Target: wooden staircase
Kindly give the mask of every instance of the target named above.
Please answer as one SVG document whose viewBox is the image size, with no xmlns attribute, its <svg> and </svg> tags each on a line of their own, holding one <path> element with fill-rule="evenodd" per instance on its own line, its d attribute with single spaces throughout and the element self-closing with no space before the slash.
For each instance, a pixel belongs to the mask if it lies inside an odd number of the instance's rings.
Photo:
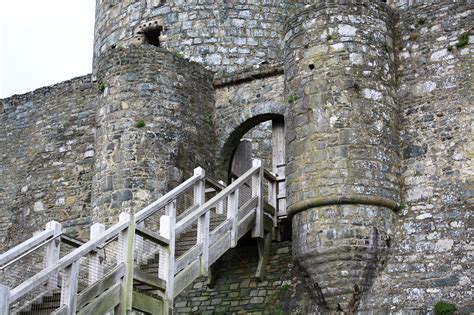
<svg viewBox="0 0 474 315">
<path fill-rule="evenodd" d="M 60 243 L 67 242 L 70 246 L 74 242 L 61 232 L 60 224 L 53 221 L 48 224 L 45 230 L 19 245 L 0 255 L 0 269 L 9 266 L 40 248 L 44 248 L 44 268 L 33 276 L 12 287 L 0 285 L 0 314 L 104 314 L 112 311 L 116 314 L 128 314 L 132 309 L 152 314 L 169 314 L 172 310 L 174 298 L 198 277 L 208 275 L 210 266 L 229 249 L 235 247 L 242 236 L 251 231 L 253 237 L 257 238 L 260 259 L 256 277 L 263 278 L 272 238 L 275 234 L 278 222 L 277 193 L 282 182 L 271 173 L 263 169 L 261 161 L 254 160 L 253 167 L 226 188 L 206 178 L 204 170 L 197 167 L 192 177 L 159 199 L 135 214 L 124 213 L 120 215 L 119 222 L 107 229 L 99 223 L 92 225 L 90 242 L 75 244 L 75 249 L 65 254 L 61 254 Z M 206 198 L 206 192 L 214 192 L 212 198 Z M 177 205 L 186 205 L 183 209 L 177 209 Z M 264 183 L 268 184 L 268 190 L 263 189 Z"/>
</svg>

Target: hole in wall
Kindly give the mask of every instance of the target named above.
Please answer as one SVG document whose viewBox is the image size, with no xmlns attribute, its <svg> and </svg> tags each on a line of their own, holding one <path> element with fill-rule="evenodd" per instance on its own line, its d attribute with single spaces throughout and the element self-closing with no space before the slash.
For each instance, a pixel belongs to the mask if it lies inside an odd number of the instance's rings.
<svg viewBox="0 0 474 315">
<path fill-rule="evenodd" d="M 160 26 L 158 27 L 156 27 L 148 29 L 144 31 L 143 30 L 144 40 L 146 44 L 149 44 L 158 47 L 160 46 L 160 38 L 159 40 L 162 31 L 162 27 Z"/>
<path fill-rule="evenodd" d="M 314 64 L 311 64 L 307 67 L 311 70 L 314 70 L 315 67 Z"/>
</svg>

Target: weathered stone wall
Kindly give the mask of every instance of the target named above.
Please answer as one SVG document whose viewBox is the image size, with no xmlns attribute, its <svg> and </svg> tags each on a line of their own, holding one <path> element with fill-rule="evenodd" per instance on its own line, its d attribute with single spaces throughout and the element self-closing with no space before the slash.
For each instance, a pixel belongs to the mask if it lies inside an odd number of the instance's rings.
<svg viewBox="0 0 474 315">
<path fill-rule="evenodd" d="M 111 49 L 100 58 L 98 76 L 104 87 L 103 94 L 100 98 L 96 116 L 97 128 L 96 148 L 97 154 L 94 177 L 93 196 L 94 215 L 97 220 L 104 222 L 117 221 L 119 212 L 131 210 L 136 211 L 150 203 L 193 174 L 193 169 L 199 165 L 212 174 L 214 167 L 214 151 L 215 143 L 213 119 L 214 107 L 214 94 L 211 74 L 200 65 L 186 60 L 161 48 L 150 46 Z"/>
<path fill-rule="evenodd" d="M 143 42 L 143 37 L 139 34 L 143 29 L 159 25 L 163 28 L 160 38 L 160 45 L 176 52 L 180 52 L 194 61 L 202 63 L 214 71 L 234 72 L 240 69 L 263 63 L 274 63 L 281 60 L 281 34 L 283 19 L 287 12 L 288 5 L 286 1 L 274 0 L 248 0 L 236 2 L 222 0 L 190 1 L 169 1 L 147 0 L 121 1 L 113 0 L 97 0 L 94 51 L 95 59 L 112 46 L 117 46 Z"/>
<path fill-rule="evenodd" d="M 25 239 L 51 219 L 61 221 L 68 231 L 86 240 L 94 205 L 95 219 L 112 223 L 120 211 L 140 208 L 188 176 L 200 164 L 214 177 L 224 180 L 232 153 L 243 135 L 256 139 L 257 155 L 269 160 L 270 120 L 284 118 L 287 124 L 288 196 L 293 212 L 294 234 L 293 251 L 305 276 L 299 275 L 291 261 L 288 243 L 275 244 L 266 282 L 258 283 L 251 278 L 257 263 L 256 248 L 239 248 L 224 257 L 215 289 L 205 289 L 201 278 L 175 303 L 179 312 L 310 312 L 331 309 L 359 310 L 384 314 L 390 312 L 427 313 L 440 300 L 454 303 L 462 314 L 474 312 L 472 303 L 473 219 L 474 181 L 471 91 L 472 5 L 467 1 L 441 1 L 393 0 L 388 5 L 377 1 L 286 1 L 249 0 L 239 1 L 171 1 L 162 5 L 159 0 L 97 1 L 94 74 L 100 81 L 91 83 L 89 75 L 0 101 L 0 239 L 4 248 Z M 163 26 L 161 44 L 219 73 L 212 82 L 212 73 L 178 55 L 149 45 L 131 46 L 144 40 L 139 30 L 155 24 Z M 283 17 L 293 16 L 286 24 L 285 53 L 280 52 Z M 295 15 L 288 10 L 306 4 L 310 5 Z M 301 279 L 306 278 L 311 289 L 306 292 Z M 391 210 L 399 204 L 402 209 L 396 213 Z M 280 60 L 285 60 L 284 75 Z M 145 126 L 136 127 L 141 119 Z"/>
<path fill-rule="evenodd" d="M 90 224 L 90 194 L 94 160 L 95 112 L 96 98 L 99 93 L 95 85 L 90 83 L 90 75 L 68 81 L 49 87 L 42 88 L 29 93 L 0 100 L 0 233 L 1 249 L 5 248 L 31 237 L 33 231 L 42 230 L 46 222 L 53 220 L 62 221 L 67 232 L 74 232 L 84 236 L 88 235 L 87 229 Z"/>
<path fill-rule="evenodd" d="M 462 37 L 467 32 L 472 31 L 472 19 L 473 5 L 465 1 L 433 1 L 429 3 L 419 1 L 400 13 L 400 20 L 396 28 L 400 36 L 399 51 L 399 81 L 398 97 L 401 108 L 401 152 L 403 156 L 402 167 L 402 199 L 404 206 L 397 217 L 391 251 L 392 255 L 384 271 L 376 280 L 373 289 L 362 304 L 362 309 L 369 310 L 377 309 L 382 313 L 412 310 L 415 314 L 430 311 L 439 300 L 455 304 L 460 314 L 474 313 L 473 297 L 473 187 L 474 173 L 472 161 L 473 156 L 472 101 L 472 36 Z"/>
<path fill-rule="evenodd" d="M 287 128 L 287 174 L 288 212 L 293 218 L 293 254 L 312 280 L 313 289 L 318 293 L 318 303 L 326 310 L 352 311 L 357 310 L 360 297 L 369 288 L 377 270 L 383 269 L 388 252 L 388 243 L 393 234 L 393 211 L 399 200 L 399 160 L 398 110 L 395 100 L 394 58 L 391 9 L 383 3 L 355 2 L 351 5 L 329 2 L 310 6 L 286 22 L 285 53 L 285 92 L 291 104 L 288 111 Z"/>
<path fill-rule="evenodd" d="M 178 314 L 187 314 L 192 313 L 209 314 L 307 314 L 316 312 L 318 308 L 312 301 L 311 293 L 305 285 L 304 278 L 299 271 L 298 267 L 293 264 L 291 252 L 291 242 L 273 243 L 269 261 L 267 266 L 265 279 L 259 283 L 255 277 L 258 261 L 258 254 L 256 246 L 243 245 L 229 251 L 216 263 L 215 272 L 216 276 L 214 286 L 207 287 L 207 278 L 200 278 L 184 291 L 175 301 L 175 309 Z"/>
</svg>

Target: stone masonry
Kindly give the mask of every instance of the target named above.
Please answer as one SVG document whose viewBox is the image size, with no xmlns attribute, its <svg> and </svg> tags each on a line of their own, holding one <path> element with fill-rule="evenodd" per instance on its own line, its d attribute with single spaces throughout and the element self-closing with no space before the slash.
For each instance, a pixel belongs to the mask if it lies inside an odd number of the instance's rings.
<svg viewBox="0 0 474 315">
<path fill-rule="evenodd" d="M 87 240 L 89 225 L 99 221 L 110 225 L 121 211 L 137 211 L 188 177 L 196 166 L 202 166 L 212 178 L 227 180 L 235 150 L 243 137 L 252 139 L 254 156 L 261 157 L 268 169 L 272 167 L 272 124 L 285 121 L 287 214 L 286 222 L 292 225 L 292 241 L 274 242 L 265 280 L 258 283 L 254 277 L 258 253 L 251 239 L 225 255 L 213 268 L 219 273 L 214 286 L 208 288 L 203 278 L 195 282 L 175 301 L 177 313 L 313 313 L 338 312 L 373 314 L 430 314 L 439 300 L 454 304 L 459 314 L 473 313 L 474 197 L 472 82 L 473 3 L 467 0 L 391 0 L 387 1 L 351 0 L 231 0 L 97 0 L 93 73 L 51 86 L 0 100 L 0 238 L 2 251 L 30 237 L 50 220 L 60 221 L 67 233 Z"/>
</svg>

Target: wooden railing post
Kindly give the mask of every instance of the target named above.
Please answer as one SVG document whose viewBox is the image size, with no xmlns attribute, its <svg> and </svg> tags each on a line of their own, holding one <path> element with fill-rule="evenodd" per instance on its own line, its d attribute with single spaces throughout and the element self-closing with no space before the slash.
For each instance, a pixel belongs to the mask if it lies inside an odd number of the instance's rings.
<svg viewBox="0 0 474 315">
<path fill-rule="evenodd" d="M 145 244 L 144 238 L 138 235 L 135 235 L 135 255 L 137 263 L 140 264 L 145 263 L 146 261 Z M 144 228 L 145 226 L 145 222 L 143 221 L 139 223 L 136 226 Z"/>
<path fill-rule="evenodd" d="M 208 275 L 209 259 L 209 235 L 210 215 L 210 211 L 208 211 L 200 216 L 198 220 L 197 235 L 197 244 L 202 244 L 201 269 L 201 275 Z M 205 203 L 205 170 L 199 167 L 194 170 L 194 175 L 202 175 L 203 179 L 194 185 L 194 205 L 200 206 Z"/>
<path fill-rule="evenodd" d="M 120 309 L 122 315 L 129 314 L 132 309 L 133 283 L 134 257 L 134 248 L 135 226 L 135 222 L 134 215 L 131 213 L 122 212 L 119 217 L 119 222 L 129 222 L 129 226 L 119 234 L 119 249 L 117 263 L 124 262 L 126 270 L 122 283 Z"/>
<path fill-rule="evenodd" d="M 102 263 L 101 258 L 98 252 L 94 253 L 90 253 L 89 261 L 89 265 L 88 284 L 91 285 L 97 281 L 103 276 L 104 268 Z M 94 223 L 90 228 L 90 240 L 100 237 L 102 233 L 103 234 L 105 230 L 105 226 L 100 223 Z"/>
<path fill-rule="evenodd" d="M 67 305 L 67 310 L 66 315 L 76 315 L 76 299 L 78 284 L 78 280 L 80 263 L 78 259 L 70 265 L 65 268 L 62 279 L 61 294 L 61 305 Z"/>
<path fill-rule="evenodd" d="M 252 197 L 257 196 L 258 199 L 256 211 L 256 220 L 254 228 L 252 230 L 252 237 L 257 237 L 262 238 L 264 237 L 263 214 L 263 175 L 264 171 L 263 166 L 261 160 L 255 159 L 253 162 L 253 168 L 259 167 L 259 171 L 252 176 Z"/>
<path fill-rule="evenodd" d="M 272 120 L 272 161 L 273 173 L 278 177 L 276 178 L 285 179 L 286 174 L 285 145 L 285 126 L 284 121 Z M 279 216 L 283 216 L 286 215 L 286 186 L 285 181 L 278 181 L 277 186 L 277 204 L 275 208 L 277 211 Z"/>
<path fill-rule="evenodd" d="M 237 245 L 238 239 L 238 215 L 239 195 L 239 191 L 238 187 L 235 191 L 230 194 L 229 194 L 227 202 L 227 217 L 229 220 L 230 218 L 232 223 L 230 232 L 231 236 L 231 247 L 233 248 Z"/>
<path fill-rule="evenodd" d="M 216 207 L 216 213 L 219 214 L 223 214 L 224 212 L 224 200 L 220 201 Z M 224 182 L 225 181 L 220 180 L 218 183 L 225 187 L 226 186 Z"/>
<path fill-rule="evenodd" d="M 53 240 L 48 243 L 45 247 L 44 260 L 44 269 L 54 264 L 59 260 L 60 256 L 60 240 L 58 237 L 62 232 L 61 224 L 55 221 L 51 221 L 46 224 L 46 230 L 52 230 L 54 234 L 53 235 Z M 58 273 L 53 273 L 55 274 L 51 275 L 48 281 L 48 289 L 55 289 L 58 285 Z"/>
<path fill-rule="evenodd" d="M 176 216 L 176 200 L 167 205 L 165 210 L 167 214 L 160 217 L 160 235 L 168 239 L 169 239 L 169 246 L 160 252 L 159 261 L 159 277 L 166 281 L 165 299 L 163 305 L 163 314 L 169 314 L 170 310 L 173 307 L 174 293 L 175 258 L 175 242 L 176 234 L 175 236 Z"/>
<path fill-rule="evenodd" d="M 9 287 L 5 286 L 0 284 L 0 314 L 5 314 L 5 315 L 9 314 L 9 302 L 10 292 Z"/>
</svg>

